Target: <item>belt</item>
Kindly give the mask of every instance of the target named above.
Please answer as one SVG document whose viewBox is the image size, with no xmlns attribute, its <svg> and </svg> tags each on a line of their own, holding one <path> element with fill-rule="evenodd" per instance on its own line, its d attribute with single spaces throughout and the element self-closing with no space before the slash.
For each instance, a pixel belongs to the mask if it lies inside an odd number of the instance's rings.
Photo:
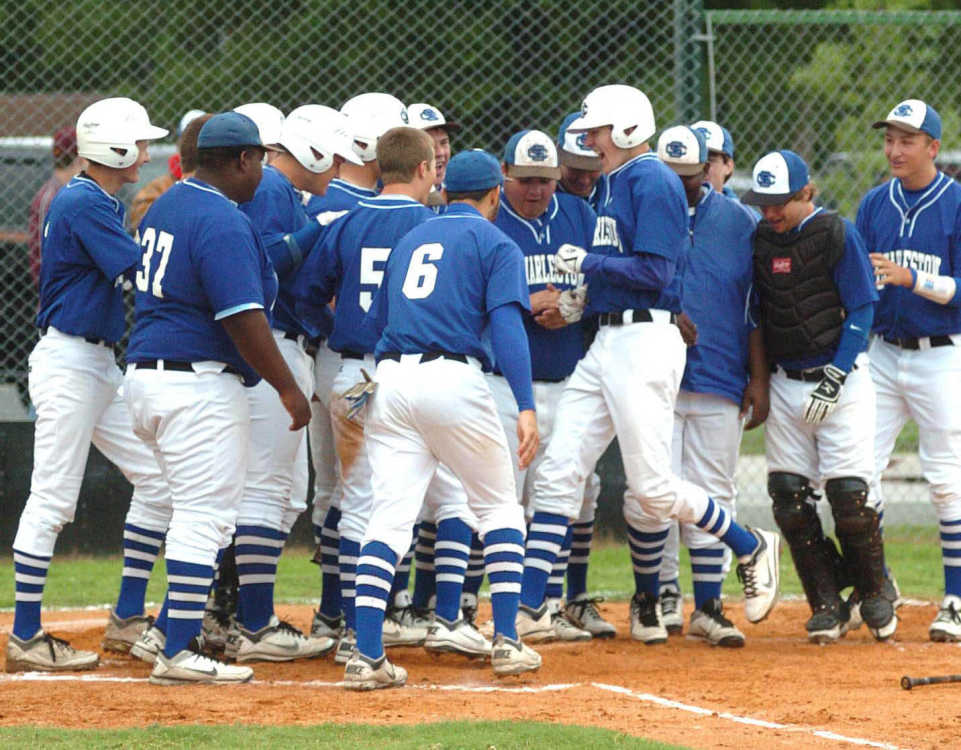
<svg viewBox="0 0 961 750">
<path fill-rule="evenodd" d="M 539 383 L 554 384 L 564 382 L 567 378 L 567 376 L 563 377 L 557 378 L 532 378 L 532 383 Z M 504 378 L 503 373 L 495 371 L 493 371 L 492 374 L 498 377 Z"/>
<path fill-rule="evenodd" d="M 931 337 L 911 338 L 903 338 L 883 336 L 883 340 L 888 343 L 899 347 L 903 349 L 912 350 L 928 349 L 933 347 L 952 346 L 953 342 L 952 338 L 948 335 L 936 335 Z"/>
<path fill-rule="evenodd" d="M 360 352 L 347 350 L 340 352 L 341 359 L 361 360 L 365 359 L 366 355 Z"/>
<path fill-rule="evenodd" d="M 469 363 L 466 355 L 441 351 L 436 351 L 420 354 L 420 363 L 425 363 L 440 359 L 446 359 L 460 362 L 465 364 Z M 402 358 L 403 354 L 399 352 L 385 352 L 379 357 L 378 362 L 387 359 L 400 362 Z M 417 356 L 416 354 L 409 356 Z"/>
<path fill-rule="evenodd" d="M 89 343 L 101 346 L 112 347 L 112 343 L 100 338 L 84 336 L 82 338 Z M 49 326 L 46 326 L 38 330 L 41 337 L 45 336 L 48 332 Z M 75 334 L 65 334 L 63 335 L 73 335 Z"/>
<path fill-rule="evenodd" d="M 824 375 L 824 367 L 818 367 L 801 370 L 794 370 L 785 368 L 777 364 L 774 369 L 783 372 L 787 378 L 805 382 L 820 382 Z"/>
<path fill-rule="evenodd" d="M 171 371 L 194 372 L 193 363 L 185 361 L 167 360 L 161 359 L 143 360 L 129 363 L 137 369 L 148 369 L 164 371 Z M 227 365 L 221 372 L 226 374 L 241 375 L 239 370 L 229 365 Z"/>
<path fill-rule="evenodd" d="M 598 323 L 602 326 L 619 326 L 627 324 L 636 323 L 662 321 L 665 316 L 669 316 L 668 321 L 672 324 L 676 324 L 677 315 L 664 310 L 636 309 L 632 310 L 625 310 L 621 312 L 603 313 L 598 315 Z"/>
</svg>

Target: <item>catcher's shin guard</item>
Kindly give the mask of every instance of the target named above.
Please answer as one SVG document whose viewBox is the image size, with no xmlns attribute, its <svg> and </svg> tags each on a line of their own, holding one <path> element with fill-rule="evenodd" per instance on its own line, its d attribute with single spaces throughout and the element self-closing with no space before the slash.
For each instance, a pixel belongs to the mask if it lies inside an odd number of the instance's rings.
<svg viewBox="0 0 961 750">
<path fill-rule="evenodd" d="M 827 480 L 825 487 L 826 495 L 831 505 L 835 523 L 836 533 L 855 586 L 864 601 L 882 594 L 885 577 L 883 547 L 879 516 L 876 510 L 867 505 L 868 485 L 863 479 L 855 477 L 845 477 Z"/>
</svg>

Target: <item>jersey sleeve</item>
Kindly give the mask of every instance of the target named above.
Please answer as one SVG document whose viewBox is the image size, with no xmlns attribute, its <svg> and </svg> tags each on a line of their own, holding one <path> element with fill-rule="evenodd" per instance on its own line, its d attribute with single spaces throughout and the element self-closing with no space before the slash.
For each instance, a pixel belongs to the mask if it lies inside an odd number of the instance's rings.
<svg viewBox="0 0 961 750">
<path fill-rule="evenodd" d="M 688 235 L 688 218 L 686 212 L 686 203 L 664 179 L 654 179 L 649 181 L 641 180 L 634 181 L 635 200 L 633 205 L 635 233 L 631 249 L 638 254 L 643 253 L 662 256 L 670 260 L 677 260 L 683 243 Z"/>
<path fill-rule="evenodd" d="M 845 248 L 842 256 L 833 271 L 833 278 L 839 292 L 843 306 L 849 311 L 870 303 L 877 302 L 879 298 L 875 286 L 873 273 L 864 241 L 854 224 L 844 218 L 845 236 Z"/>
<path fill-rule="evenodd" d="M 870 247 L 870 235 L 871 224 L 869 203 L 871 199 L 871 194 L 868 194 L 861 202 L 857 211 L 855 226 L 864 243 L 867 248 L 867 252 L 871 252 Z"/>
<path fill-rule="evenodd" d="M 218 224 L 216 233 L 211 229 L 207 230 L 197 246 L 196 264 L 201 285 L 217 320 L 225 318 L 247 310 L 265 308 L 262 264 L 251 225 L 236 221 L 225 227 L 223 223 Z"/>
<path fill-rule="evenodd" d="M 122 215 L 116 212 L 105 202 L 97 201 L 85 203 L 82 211 L 76 211 L 71 223 L 72 230 L 78 238 L 88 254 L 107 279 L 113 280 L 136 265 L 140 259 L 140 250 L 136 243 L 124 230 Z"/>
<path fill-rule="evenodd" d="M 499 240 L 491 249 L 488 256 L 487 281 L 485 296 L 486 309 L 490 311 L 502 305 L 517 302 L 525 311 L 530 312 L 529 288 L 527 283 L 522 251 L 516 243 L 501 233 Z"/>
</svg>

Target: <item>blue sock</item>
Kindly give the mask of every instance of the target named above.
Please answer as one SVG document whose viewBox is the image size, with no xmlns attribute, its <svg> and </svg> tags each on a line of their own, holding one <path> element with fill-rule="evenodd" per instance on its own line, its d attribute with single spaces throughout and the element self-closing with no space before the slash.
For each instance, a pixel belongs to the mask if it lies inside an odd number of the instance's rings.
<svg viewBox="0 0 961 750">
<path fill-rule="evenodd" d="M 567 570 L 567 601 L 573 601 L 587 593 L 587 578 L 589 558 L 594 527 L 593 519 L 586 522 L 577 522 L 572 524 L 571 550 Z"/>
<path fill-rule="evenodd" d="M 664 546 L 668 533 L 667 529 L 661 531 L 649 532 L 642 531 L 633 527 L 628 524 L 628 538 L 633 570 L 636 593 L 648 593 L 657 598 L 659 591 L 659 576 L 661 560 Z"/>
<path fill-rule="evenodd" d="M 15 576 L 15 612 L 13 633 L 22 640 L 26 640 L 34 636 L 41 627 L 41 607 L 44 588 L 49 566 L 52 558 L 48 556 L 30 555 L 13 549 Z"/>
<path fill-rule="evenodd" d="M 120 591 L 115 609 L 116 614 L 120 619 L 143 614 L 146 590 L 155 561 L 166 533 L 145 529 L 132 524 L 124 524 L 123 545 L 124 558 Z"/>
<path fill-rule="evenodd" d="M 554 562 L 545 590 L 545 598 L 549 600 L 552 599 L 563 599 L 563 593 L 564 580 L 566 573 L 571 552 L 572 527 L 568 526 L 567 532 L 560 550 Z"/>
<path fill-rule="evenodd" d="M 169 604 L 167 613 L 165 655 L 169 658 L 184 650 L 192 639 L 200 634 L 202 627 L 202 620 L 206 601 L 213 579 L 213 566 L 177 561 L 168 558 L 166 562 L 169 586 L 168 591 Z"/>
<path fill-rule="evenodd" d="M 332 619 L 340 617 L 342 613 L 341 602 L 341 588 L 338 556 L 340 538 L 338 528 L 341 515 L 340 509 L 336 507 L 331 507 L 326 514 L 320 537 L 321 550 L 322 594 L 320 605 L 320 611 L 325 617 Z"/>
<path fill-rule="evenodd" d="M 397 557 L 387 545 L 376 541 L 367 542 L 359 553 L 356 569 L 356 620 L 357 648 L 360 653 L 371 659 L 378 659 L 384 654 L 382 639 L 384 616 L 394 576 Z"/>
<path fill-rule="evenodd" d="M 759 544 L 758 539 L 749 531 L 735 522 L 730 515 L 720 504 L 709 498 L 707 507 L 703 515 L 696 523 L 698 527 L 715 536 L 731 548 L 736 557 L 740 558 L 752 554 L 757 548 Z"/>
<path fill-rule="evenodd" d="M 538 609 L 544 601 L 548 580 L 555 561 L 560 551 L 568 531 L 569 522 L 565 516 L 537 511 L 534 515 L 530 524 L 526 544 L 521 595 L 521 603 L 532 609 Z M 485 539 L 485 546 L 491 544 Z"/>
<path fill-rule="evenodd" d="M 339 547 L 339 559 L 341 594 L 341 607 L 344 617 L 346 629 L 356 630 L 355 609 L 355 583 L 357 562 L 360 554 L 360 543 L 341 537 Z"/>
<path fill-rule="evenodd" d="M 255 632 L 266 626 L 274 613 L 273 603 L 277 564 L 287 537 L 286 533 L 265 527 L 249 525 L 236 527 L 235 550 L 239 583 L 238 594 L 238 611 L 242 616 L 241 623 L 248 632 Z"/>
<path fill-rule="evenodd" d="M 437 534 L 434 560 L 436 588 L 436 615 L 449 622 L 454 622 L 459 618 L 461 596 L 466 571 L 470 556 L 470 543 L 472 532 L 469 526 L 459 518 L 451 518 L 440 522 L 437 526 Z"/>
<path fill-rule="evenodd" d="M 419 526 L 415 525 L 413 530 L 411 546 L 408 551 L 400 561 L 397 566 L 391 592 L 391 603 L 395 597 L 399 592 L 408 590 L 411 565 L 413 558 L 418 534 Z"/>
<path fill-rule="evenodd" d="M 945 582 L 945 595 L 961 596 L 961 520 L 945 521 L 941 520 L 939 524 Z"/>
<path fill-rule="evenodd" d="M 490 583 L 490 589 L 495 635 L 502 634 L 511 639 L 517 639 L 517 634 L 515 624 L 520 597 L 522 576 L 524 571 L 524 538 L 520 531 L 513 529 L 490 530 L 484 540 L 486 570 Z"/>
<path fill-rule="evenodd" d="M 437 525 L 430 521 L 422 521 L 419 525 L 417 540 L 415 546 L 415 579 L 413 597 L 413 604 L 415 608 L 422 610 L 428 610 L 430 599 L 436 592 L 436 587 L 434 562 Z"/>
<path fill-rule="evenodd" d="M 162 606 L 154 622 L 154 626 L 158 628 L 162 633 L 166 634 L 169 608 L 169 594 L 164 596 L 164 600 Z"/>
<path fill-rule="evenodd" d="M 724 576 L 723 569 L 725 549 L 723 545 L 718 544 L 707 548 L 691 549 L 690 554 L 694 595 L 695 608 L 700 609 L 709 599 L 720 598 Z"/>
<path fill-rule="evenodd" d="M 471 539 L 471 549 L 470 556 L 462 592 L 478 596 L 485 575 L 484 554 L 484 547 L 477 533 L 473 533 Z"/>
</svg>

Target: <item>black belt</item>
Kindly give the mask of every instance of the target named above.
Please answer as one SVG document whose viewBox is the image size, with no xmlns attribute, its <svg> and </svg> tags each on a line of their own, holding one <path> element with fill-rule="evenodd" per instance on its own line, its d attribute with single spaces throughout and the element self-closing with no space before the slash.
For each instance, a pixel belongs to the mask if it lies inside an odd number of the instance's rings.
<svg viewBox="0 0 961 750">
<path fill-rule="evenodd" d="M 112 347 L 113 343 L 95 337 L 83 336 L 82 338 L 87 342 L 93 344 L 108 347 Z M 39 329 L 40 337 L 44 336 L 48 333 L 49 326 Z M 69 334 L 65 333 L 65 335 L 75 335 L 73 334 Z"/>
<path fill-rule="evenodd" d="M 930 347 L 953 346 L 953 341 L 949 335 L 936 335 L 931 337 L 911 338 L 903 338 L 883 336 L 883 340 L 888 343 L 908 350 L 917 350 L 921 349 L 921 342 L 927 339 Z"/>
<path fill-rule="evenodd" d="M 532 383 L 546 383 L 551 384 L 563 382 L 567 379 L 567 376 L 563 377 L 557 378 L 532 378 Z M 493 371 L 492 374 L 499 377 L 504 377 L 503 373 L 497 371 Z"/>
<path fill-rule="evenodd" d="M 820 382 L 824 375 L 824 367 L 811 368 L 803 370 L 794 370 L 785 368 L 778 365 L 775 369 L 779 369 L 789 379 L 807 382 Z"/>
<path fill-rule="evenodd" d="M 636 309 L 613 313 L 603 313 L 598 315 L 598 323 L 602 326 L 620 326 L 626 323 L 632 323 L 653 322 L 654 319 L 649 309 Z M 670 313 L 670 324 L 676 324 L 677 316 L 675 313 Z M 629 313 L 627 322 L 624 319 L 625 313 Z"/>
<path fill-rule="evenodd" d="M 138 369 L 146 369 L 171 371 L 194 372 L 193 363 L 185 361 L 167 360 L 161 360 L 154 359 L 148 360 L 132 362 L 128 363 L 134 365 Z M 229 365 L 227 365 L 221 372 L 226 374 L 241 375 L 239 370 Z"/>
<path fill-rule="evenodd" d="M 440 359 L 446 359 L 460 362 L 466 364 L 468 363 L 468 356 L 461 354 L 442 351 L 435 351 L 421 354 L 420 363 L 425 363 Z M 400 362 L 403 355 L 399 352 L 384 352 L 377 361 L 387 359 Z"/>
<path fill-rule="evenodd" d="M 362 360 L 365 359 L 366 354 L 354 351 L 346 350 L 339 353 L 342 359 Z"/>
</svg>

